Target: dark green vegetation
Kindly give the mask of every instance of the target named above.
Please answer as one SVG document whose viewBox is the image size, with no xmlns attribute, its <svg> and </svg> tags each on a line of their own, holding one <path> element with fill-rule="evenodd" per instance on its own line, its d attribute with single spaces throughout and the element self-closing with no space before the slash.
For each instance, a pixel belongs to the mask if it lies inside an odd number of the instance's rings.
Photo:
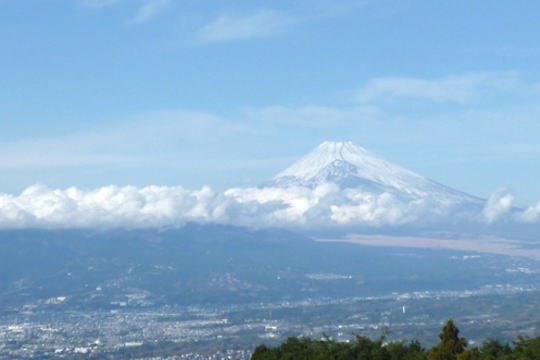
<svg viewBox="0 0 540 360">
<path fill-rule="evenodd" d="M 235 304 L 326 297 L 336 298 L 379 295 L 406 291 L 427 290 L 474 289 L 486 284 L 509 283 L 514 285 L 539 283 L 539 273 L 508 272 L 507 269 L 524 268 L 537 270 L 538 264 L 531 260 L 489 255 L 464 261 L 463 252 L 366 247 L 348 244 L 314 242 L 300 235 L 278 230 L 254 231 L 234 227 L 190 225 L 178 230 L 96 231 L 59 230 L 55 231 L 39 230 L 0 231 L 0 312 L 8 307 L 32 303 L 56 297 L 67 297 L 61 306 L 79 309 L 113 308 L 119 304 L 130 306 L 149 306 L 169 304 Z"/>
<path fill-rule="evenodd" d="M 466 339 L 460 336 L 460 332 L 452 320 L 448 320 L 439 335 L 440 342 L 430 349 L 425 349 L 416 341 L 408 342 L 385 342 L 385 335 L 375 340 L 362 336 L 355 336 L 352 341 L 344 342 L 335 341 L 328 337 L 321 340 L 314 340 L 308 337 L 299 338 L 291 337 L 277 347 L 270 348 L 262 344 L 256 348 L 252 356 L 251 360 L 369 360 L 536 360 L 540 359 L 540 337 L 532 338 L 520 337 L 510 345 L 501 343 L 497 340 L 489 340 L 479 347 L 467 348 L 468 343 Z"/>
</svg>

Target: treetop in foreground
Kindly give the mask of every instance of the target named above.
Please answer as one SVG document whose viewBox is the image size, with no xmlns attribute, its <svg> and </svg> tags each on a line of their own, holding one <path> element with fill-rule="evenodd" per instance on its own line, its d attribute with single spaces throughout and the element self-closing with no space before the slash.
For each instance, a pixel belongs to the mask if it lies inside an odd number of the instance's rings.
<svg viewBox="0 0 540 360">
<path fill-rule="evenodd" d="M 468 348 L 468 341 L 464 338 L 459 336 L 459 331 L 451 318 L 443 327 L 439 336 L 440 342 L 430 349 L 425 349 L 416 341 L 406 343 L 402 341 L 396 342 L 386 342 L 384 333 L 380 338 L 373 340 L 367 337 L 357 335 L 348 342 L 342 342 L 326 337 L 320 340 L 315 340 L 308 337 L 291 337 L 277 347 L 268 347 L 262 344 L 256 348 L 252 356 L 251 360 L 369 360 L 540 360 L 540 337 L 531 338 L 525 337 L 520 337 L 511 344 L 504 344 L 496 340 L 489 340 L 479 347 Z"/>
</svg>

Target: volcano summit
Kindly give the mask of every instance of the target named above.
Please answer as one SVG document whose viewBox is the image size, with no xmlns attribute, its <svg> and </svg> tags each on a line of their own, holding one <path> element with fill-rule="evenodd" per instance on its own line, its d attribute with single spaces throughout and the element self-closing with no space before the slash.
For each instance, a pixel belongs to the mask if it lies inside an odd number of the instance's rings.
<svg viewBox="0 0 540 360">
<path fill-rule="evenodd" d="M 377 156 L 351 142 L 333 142 L 325 141 L 311 152 L 275 176 L 269 185 L 279 187 L 300 186 L 314 188 L 324 183 L 335 183 L 342 189 L 351 188 L 363 193 L 372 193 L 376 194 L 389 193 L 403 200 L 410 200 L 428 198 L 446 203 L 461 203 L 482 204 L 483 200 L 479 198 L 445 186 Z"/>
</svg>

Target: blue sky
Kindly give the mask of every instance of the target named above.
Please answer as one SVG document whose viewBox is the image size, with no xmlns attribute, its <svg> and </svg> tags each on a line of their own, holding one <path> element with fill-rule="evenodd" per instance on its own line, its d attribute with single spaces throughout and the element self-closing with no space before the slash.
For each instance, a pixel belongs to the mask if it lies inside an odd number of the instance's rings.
<svg viewBox="0 0 540 360">
<path fill-rule="evenodd" d="M 538 40 L 540 3 L 533 1 L 377 1 L 327 0 L 272 1 L 87 0 L 0 0 L 0 193 L 17 193 L 37 182 L 53 187 L 93 188 L 108 185 L 180 185 L 195 189 L 204 184 L 220 189 L 261 183 L 325 140 L 349 140 L 399 164 L 445 184 L 486 198 L 501 186 L 511 189 L 520 205 L 530 205 L 540 201 L 540 141 L 540 44 Z"/>
</svg>

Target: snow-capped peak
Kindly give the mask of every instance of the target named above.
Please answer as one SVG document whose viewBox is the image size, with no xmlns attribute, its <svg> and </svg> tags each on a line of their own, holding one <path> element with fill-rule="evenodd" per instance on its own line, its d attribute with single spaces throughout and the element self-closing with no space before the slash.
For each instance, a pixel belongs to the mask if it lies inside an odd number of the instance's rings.
<svg viewBox="0 0 540 360">
<path fill-rule="evenodd" d="M 290 176 L 305 180 L 313 179 L 329 166 L 334 167 L 340 167 L 349 171 L 341 174 L 342 176 L 357 175 L 374 181 L 389 182 L 394 183 L 393 178 L 413 178 L 417 180 L 422 178 L 421 176 L 372 154 L 367 150 L 361 147 L 355 145 L 351 142 L 335 142 L 325 141 L 307 155 L 277 175 L 274 179 Z"/>
<path fill-rule="evenodd" d="M 334 183 L 344 188 L 356 188 L 362 191 L 379 193 L 384 192 L 392 193 L 401 197 L 411 197 L 415 198 L 434 197 L 440 200 L 463 201 L 472 201 L 477 202 L 479 199 L 437 183 L 411 171 L 375 155 L 363 148 L 355 145 L 351 142 L 335 142 L 325 141 L 311 152 L 274 177 L 272 181 L 273 185 L 282 187 L 295 186 L 303 186 L 314 187 L 326 182 Z"/>
</svg>

